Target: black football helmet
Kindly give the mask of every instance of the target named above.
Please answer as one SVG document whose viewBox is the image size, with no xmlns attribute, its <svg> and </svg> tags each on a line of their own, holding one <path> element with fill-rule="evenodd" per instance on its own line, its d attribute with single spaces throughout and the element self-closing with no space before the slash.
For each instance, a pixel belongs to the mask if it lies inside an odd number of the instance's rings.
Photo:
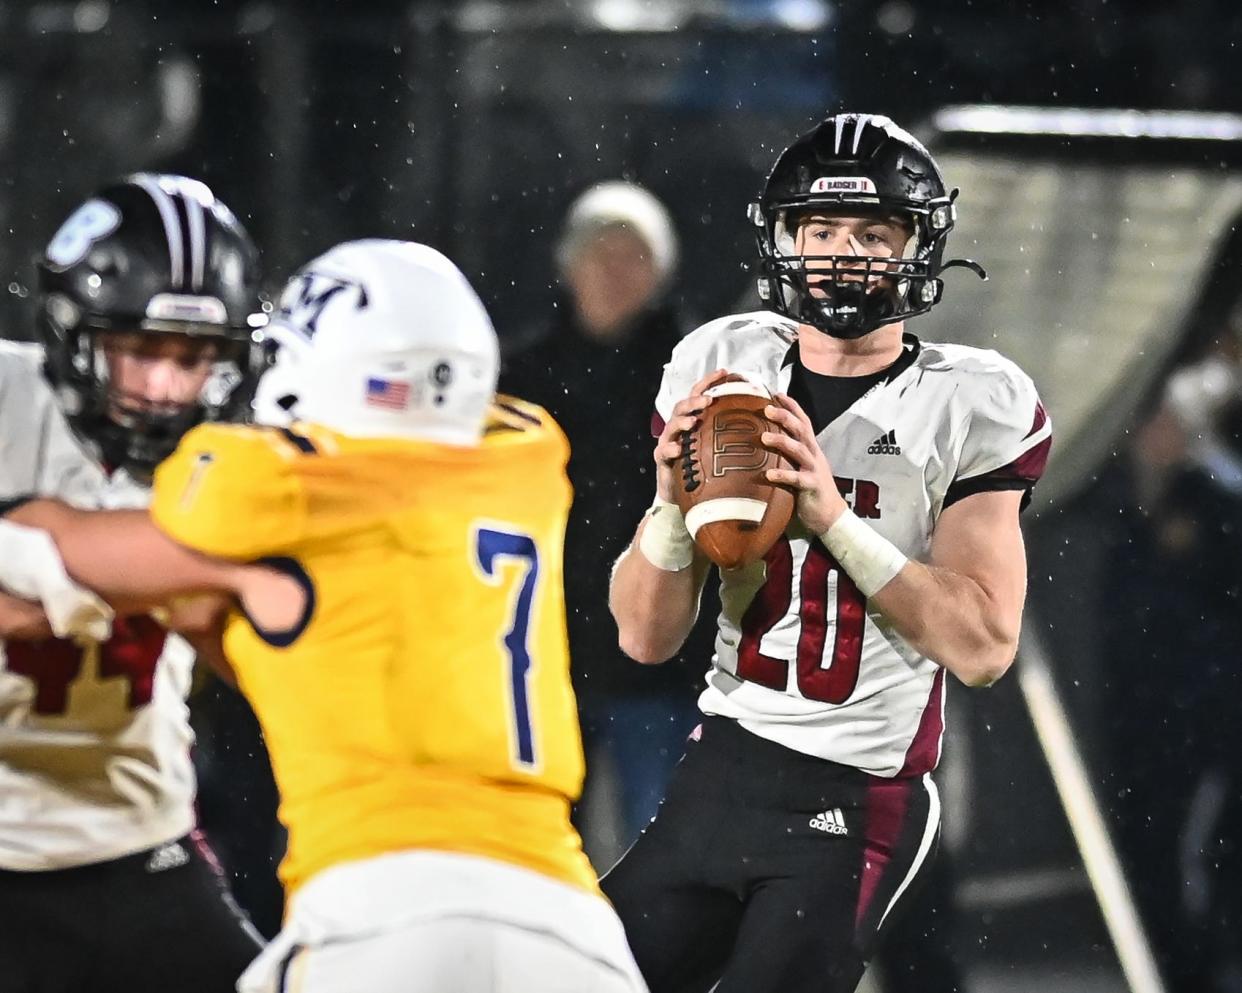
<svg viewBox="0 0 1242 993">
<path fill-rule="evenodd" d="M 137 173 L 104 188 L 78 206 L 58 230 L 37 262 L 39 292 L 38 331 L 45 348 L 45 374 L 76 433 L 96 448 L 102 461 L 146 479 L 191 427 L 204 420 L 235 420 L 245 417 L 263 361 L 260 327 L 266 322 L 259 290 L 258 251 L 237 218 L 202 182 L 179 176 Z M 212 370 L 196 402 L 150 409 L 117 402 L 100 338 L 101 333 L 117 331 L 211 339 L 218 347 Z"/>
<path fill-rule="evenodd" d="M 750 220 L 756 225 L 760 259 L 757 267 L 760 296 L 773 310 L 839 338 L 858 338 L 879 327 L 927 312 L 940 298 L 943 286 L 939 273 L 952 266 L 967 266 L 985 279 L 983 269 L 969 260 L 942 261 L 946 237 L 954 225 L 957 190 L 947 191 L 935 160 L 917 140 L 886 117 L 862 114 L 837 114 L 798 138 L 777 158 L 760 199 L 750 206 Z M 799 219 L 815 207 L 830 212 L 903 218 L 913 233 L 899 259 L 848 255 L 797 255 L 794 240 Z M 816 278 L 816 287 L 822 295 L 812 295 L 808 279 L 808 262 Z"/>
</svg>

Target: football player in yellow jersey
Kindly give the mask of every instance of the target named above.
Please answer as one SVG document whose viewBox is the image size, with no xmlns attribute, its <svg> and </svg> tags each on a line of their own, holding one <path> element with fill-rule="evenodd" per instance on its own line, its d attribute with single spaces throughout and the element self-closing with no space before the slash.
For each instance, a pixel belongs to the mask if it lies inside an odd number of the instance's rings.
<svg viewBox="0 0 1242 993">
<path fill-rule="evenodd" d="M 53 533 L 72 577 L 118 603 L 156 603 L 180 594 L 219 592 L 231 597 L 224 651 L 263 727 L 281 794 L 290 847 L 281 872 L 292 897 L 285 929 L 239 981 L 239 990 L 299 993 L 607 993 L 645 990 L 616 917 L 601 895 L 568 814 L 584 773 L 575 704 L 569 681 L 562 584 L 562 542 L 569 501 L 565 437 L 544 410 L 494 396 L 499 352 L 490 319 L 464 277 L 445 257 L 424 245 L 364 240 L 341 245 L 306 266 L 287 286 L 270 332 L 279 350 L 260 384 L 255 411 L 269 426 L 204 425 L 191 432 L 157 472 L 151 511 L 86 513 L 45 501 L 26 503 L 10 516 Z"/>
</svg>

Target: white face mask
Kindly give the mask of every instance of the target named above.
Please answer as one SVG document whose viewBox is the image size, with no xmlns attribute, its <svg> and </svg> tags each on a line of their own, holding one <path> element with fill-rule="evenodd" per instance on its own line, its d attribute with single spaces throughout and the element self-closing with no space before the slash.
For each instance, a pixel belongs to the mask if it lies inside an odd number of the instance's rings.
<svg viewBox="0 0 1242 993">
<path fill-rule="evenodd" d="M 256 423 L 276 427 L 288 427 L 296 418 L 298 372 L 302 363 L 296 347 L 289 345 L 278 345 L 272 363 L 259 380 L 253 402 L 253 414 Z"/>
</svg>

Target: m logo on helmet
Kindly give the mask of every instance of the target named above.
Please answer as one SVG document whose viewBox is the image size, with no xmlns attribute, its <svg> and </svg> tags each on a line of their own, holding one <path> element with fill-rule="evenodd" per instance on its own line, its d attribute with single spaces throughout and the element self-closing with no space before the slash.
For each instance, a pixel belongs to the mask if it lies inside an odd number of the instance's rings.
<svg viewBox="0 0 1242 993">
<path fill-rule="evenodd" d="M 360 283 L 309 271 L 298 275 L 286 289 L 281 301 L 281 308 L 276 320 L 297 333 L 308 341 L 312 340 L 317 330 L 318 323 L 327 305 L 335 298 L 348 291 L 356 291 L 355 310 L 365 309 L 368 305 L 368 298 L 365 287 Z"/>
</svg>

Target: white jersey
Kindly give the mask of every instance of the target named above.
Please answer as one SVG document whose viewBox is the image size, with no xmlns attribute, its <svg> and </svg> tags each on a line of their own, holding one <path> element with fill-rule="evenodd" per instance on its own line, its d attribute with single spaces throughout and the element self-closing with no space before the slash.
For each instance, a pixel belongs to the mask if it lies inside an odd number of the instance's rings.
<svg viewBox="0 0 1242 993">
<path fill-rule="evenodd" d="M 58 869 L 108 860 L 157 846 L 192 830 L 194 778 L 189 752 L 192 739 L 185 702 L 194 656 L 189 645 L 144 616 L 116 621 L 110 642 L 82 647 L 69 641 L 11 642 L 0 647 L 0 868 L 15 870 Z M 80 506 L 139 507 L 148 503 L 149 490 L 119 471 L 110 478 L 81 450 L 40 373 L 41 352 L 37 347 L 0 341 L 0 499 L 30 494 L 59 497 Z"/>
<path fill-rule="evenodd" d="M 796 518 L 764 561 L 749 568 L 721 573 L 721 608 L 714 661 L 699 705 L 705 713 L 733 718 L 753 733 L 799 751 L 886 777 L 923 774 L 937 765 L 943 728 L 944 670 L 908 644 L 866 600 L 824 547 Z M 906 352 L 892 372 L 817 435 L 852 511 L 913 560 L 926 560 L 937 519 L 947 504 L 982 489 L 1030 487 L 1043 471 L 1052 430 L 1030 378 L 995 351 L 950 344 L 921 343 L 907 335 Z M 656 399 L 657 415 L 664 420 L 698 380 L 717 367 L 741 374 L 775 391 L 789 392 L 798 324 L 774 313 L 758 312 L 714 320 L 688 335 L 674 350 Z"/>
</svg>

